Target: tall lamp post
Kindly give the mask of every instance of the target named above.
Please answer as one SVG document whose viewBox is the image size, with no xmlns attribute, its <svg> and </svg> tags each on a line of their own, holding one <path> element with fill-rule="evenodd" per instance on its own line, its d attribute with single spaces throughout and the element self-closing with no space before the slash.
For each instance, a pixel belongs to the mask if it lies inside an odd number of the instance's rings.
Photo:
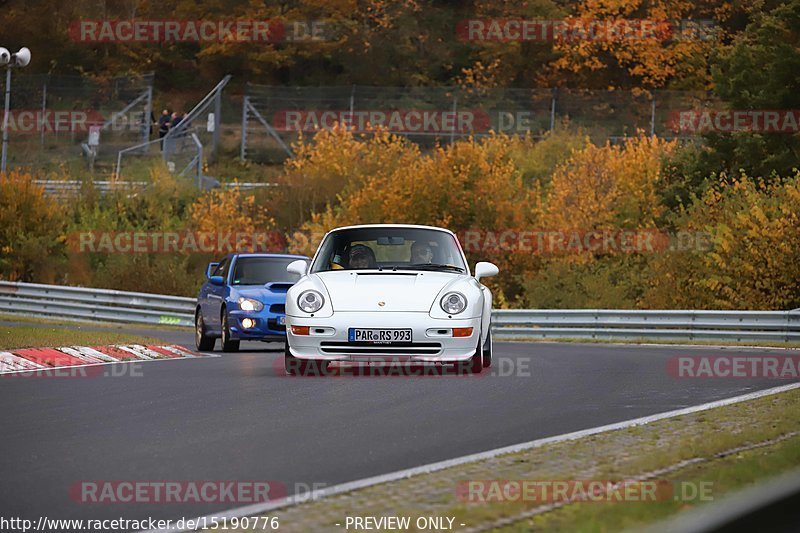
<svg viewBox="0 0 800 533">
<path fill-rule="evenodd" d="M 5 110 L 3 119 L 2 138 L 2 160 L 0 164 L 0 172 L 6 173 L 7 163 L 8 126 L 10 107 L 11 73 L 12 67 L 25 67 L 30 63 L 31 55 L 30 50 L 26 47 L 21 48 L 18 52 L 12 54 L 5 48 L 0 47 L 0 66 L 7 66 L 5 89 Z"/>
</svg>

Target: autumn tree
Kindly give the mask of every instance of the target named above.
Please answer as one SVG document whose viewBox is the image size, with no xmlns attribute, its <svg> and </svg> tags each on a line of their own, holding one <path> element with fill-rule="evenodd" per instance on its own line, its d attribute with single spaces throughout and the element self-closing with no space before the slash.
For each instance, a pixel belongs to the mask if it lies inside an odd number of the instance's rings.
<svg viewBox="0 0 800 533">
<path fill-rule="evenodd" d="M 0 173 L 0 277 L 14 281 L 55 281 L 57 275 L 56 266 L 63 254 L 65 221 L 63 208 L 52 198 L 45 196 L 43 188 L 35 183 L 31 175 L 23 172 L 13 171 L 7 173 Z"/>
<path fill-rule="evenodd" d="M 679 215 L 678 229 L 689 233 L 708 232 L 710 247 L 698 247 L 659 256 L 652 268 L 658 275 L 652 277 L 645 304 L 652 308 L 759 309 L 791 309 L 800 307 L 800 173 L 782 182 L 767 183 L 762 179 L 748 177 L 744 174 L 732 179 L 724 178 Z"/>
<path fill-rule="evenodd" d="M 778 110 L 795 114 L 800 107 L 800 38 L 797 30 L 800 25 L 800 0 L 791 0 L 756 18 L 743 33 L 737 35 L 731 46 L 722 51 L 713 71 L 716 91 L 724 102 L 725 107 L 736 110 Z M 728 133 L 710 133 L 705 136 L 709 149 L 702 152 L 698 168 L 707 174 L 725 172 L 734 177 L 743 169 L 749 176 L 791 176 L 800 162 L 800 139 L 795 118 L 793 129 L 781 132 L 747 131 Z"/>
</svg>

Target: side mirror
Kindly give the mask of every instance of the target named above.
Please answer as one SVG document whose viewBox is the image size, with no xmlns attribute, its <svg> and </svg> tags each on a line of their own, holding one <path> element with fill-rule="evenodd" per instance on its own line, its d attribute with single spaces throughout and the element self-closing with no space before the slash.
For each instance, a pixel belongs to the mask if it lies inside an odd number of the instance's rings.
<svg viewBox="0 0 800 533">
<path fill-rule="evenodd" d="M 306 260 L 299 259 L 287 265 L 286 269 L 288 273 L 297 275 L 301 277 L 305 276 L 308 268 L 308 264 Z"/>
<path fill-rule="evenodd" d="M 223 286 L 225 283 L 224 278 L 221 276 L 210 276 L 209 280 L 211 284 L 219 286 Z"/>
<path fill-rule="evenodd" d="M 478 262 L 475 267 L 475 279 L 479 281 L 482 278 L 487 277 L 491 277 L 497 275 L 499 271 L 498 267 L 492 263 L 488 262 Z"/>
<path fill-rule="evenodd" d="M 212 262 L 208 264 L 206 272 L 206 276 L 209 280 L 212 276 L 212 272 L 216 269 L 219 264 L 218 262 Z"/>
</svg>

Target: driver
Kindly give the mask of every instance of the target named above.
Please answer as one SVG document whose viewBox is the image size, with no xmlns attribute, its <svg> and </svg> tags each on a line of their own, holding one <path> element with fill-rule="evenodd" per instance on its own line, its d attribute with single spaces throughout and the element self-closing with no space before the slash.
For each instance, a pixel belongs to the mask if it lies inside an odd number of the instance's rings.
<svg viewBox="0 0 800 533">
<path fill-rule="evenodd" d="M 348 255 L 349 257 L 348 264 L 351 269 L 365 269 L 376 268 L 377 264 L 374 253 L 371 248 L 361 244 L 357 244 L 351 248 Z"/>
<path fill-rule="evenodd" d="M 433 251 L 429 244 L 428 244 L 423 241 L 415 241 L 411 248 L 411 264 L 431 264 L 433 257 Z"/>
</svg>

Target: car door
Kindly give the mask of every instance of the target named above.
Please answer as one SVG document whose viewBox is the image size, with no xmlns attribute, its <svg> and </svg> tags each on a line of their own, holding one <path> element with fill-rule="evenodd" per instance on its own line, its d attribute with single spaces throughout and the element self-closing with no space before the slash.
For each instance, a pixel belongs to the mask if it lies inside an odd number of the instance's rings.
<svg viewBox="0 0 800 533">
<path fill-rule="evenodd" d="M 207 326 L 210 325 L 206 317 L 210 314 L 208 304 L 208 296 L 210 291 L 213 286 L 208 279 L 216 270 L 219 263 L 210 263 L 207 267 L 206 276 L 206 280 L 201 287 L 198 294 L 197 303 L 204 321 Z"/>
<path fill-rule="evenodd" d="M 221 322 L 220 318 L 221 308 L 227 293 L 228 273 L 232 257 L 228 256 L 223 259 L 212 274 L 212 276 L 221 276 L 225 282 L 222 286 L 209 283 L 209 289 L 207 295 L 207 311 L 204 315 L 209 325 L 215 331 L 221 331 Z"/>
</svg>

